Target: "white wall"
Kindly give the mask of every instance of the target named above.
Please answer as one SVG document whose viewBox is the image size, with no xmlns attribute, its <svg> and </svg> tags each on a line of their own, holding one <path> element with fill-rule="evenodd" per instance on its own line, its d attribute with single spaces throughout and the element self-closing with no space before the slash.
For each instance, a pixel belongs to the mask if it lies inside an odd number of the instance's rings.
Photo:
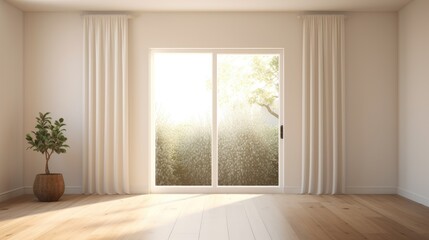
<svg viewBox="0 0 429 240">
<path fill-rule="evenodd" d="M 68 14 L 58 13 L 40 14 L 26 13 L 24 18 L 25 28 L 24 44 L 25 48 L 24 109 L 24 126 L 25 132 L 30 132 L 35 127 L 35 118 L 39 112 L 51 112 L 53 118 L 57 119 L 61 117 L 65 118 L 69 149 L 66 154 L 53 155 L 50 161 L 50 171 L 63 173 L 66 185 L 66 193 L 81 193 L 82 177 L 82 106 L 83 102 L 82 83 L 82 63 L 83 55 L 82 44 L 83 38 L 81 18 L 79 14 Z M 42 154 L 32 151 L 24 151 L 24 182 L 27 192 L 32 192 L 32 185 L 36 174 L 44 172 L 44 158 Z"/>
<path fill-rule="evenodd" d="M 23 180 L 23 153 L 24 149 L 23 114 L 23 15 L 21 11 L 13 7 L 4 1 L 0 1 L 0 113 L 1 111 L 0 120 L 0 201 L 19 194 L 22 192 Z"/>
<path fill-rule="evenodd" d="M 347 20 L 347 57 L 346 61 L 347 73 L 346 101 L 347 147 L 347 187 L 348 193 L 396 193 L 397 177 L 397 61 L 397 13 L 360 13 L 358 14 L 349 14 Z"/>
<path fill-rule="evenodd" d="M 301 180 L 301 52 L 302 41 L 301 21 L 296 13 L 141 13 L 130 20 L 129 61 L 130 126 L 131 188 L 133 192 L 147 192 L 149 184 L 148 178 L 150 141 L 149 136 L 149 84 L 148 69 L 150 48 L 285 48 L 285 87 L 286 107 L 285 112 L 286 130 L 285 153 L 285 184 L 289 192 L 298 191 Z M 364 191 L 395 192 L 397 166 L 396 145 L 396 121 L 397 109 L 396 104 L 397 18 L 396 13 L 348 14 L 347 23 L 347 105 L 347 128 L 348 172 L 347 185 L 351 187 L 348 191 Z M 34 115 L 39 111 L 51 111 L 72 121 L 71 138 L 76 140 L 72 150 L 56 163 L 57 170 L 65 173 L 67 185 L 79 186 L 81 176 L 80 149 L 82 109 L 81 68 L 82 28 L 79 14 L 43 13 L 32 13 L 25 16 L 26 29 L 25 106 L 25 129 L 32 127 L 33 122 L 29 117 Z M 26 179 L 25 185 L 30 185 L 34 174 L 43 170 L 43 164 L 30 162 L 31 155 L 27 152 L 25 157 Z M 53 93 L 43 96 L 37 89 L 51 89 L 59 83 L 63 85 L 68 85 L 67 92 Z M 59 95 L 63 97 L 56 105 L 51 100 Z M 378 171 L 381 166 L 385 171 Z"/>
<path fill-rule="evenodd" d="M 428 63 L 429 55 L 429 30 L 428 26 L 429 20 L 429 1 L 425 0 L 415 0 L 400 11 L 399 20 L 399 67 L 399 166 L 399 188 L 398 192 L 402 195 L 429 206 L 429 129 L 428 125 L 429 121 L 429 67 Z"/>
</svg>

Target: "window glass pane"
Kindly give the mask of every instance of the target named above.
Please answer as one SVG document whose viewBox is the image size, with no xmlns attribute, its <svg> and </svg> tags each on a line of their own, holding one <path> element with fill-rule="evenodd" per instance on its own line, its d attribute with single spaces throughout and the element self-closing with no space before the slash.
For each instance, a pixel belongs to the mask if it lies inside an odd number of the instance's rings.
<svg viewBox="0 0 429 240">
<path fill-rule="evenodd" d="M 258 186 L 263 185 L 278 186 L 278 158 L 279 86 L 279 55 L 262 54 L 219 54 L 217 58 L 218 93 L 218 160 L 219 176 L 218 181 L 219 185 L 249 185 Z"/>
<path fill-rule="evenodd" d="M 153 65 L 152 74 L 154 86 L 155 101 L 156 143 L 156 161 L 155 165 L 156 171 L 156 185 L 211 185 L 211 142 L 212 136 L 211 132 L 212 116 L 212 55 L 205 53 L 154 53 L 153 58 Z"/>
</svg>

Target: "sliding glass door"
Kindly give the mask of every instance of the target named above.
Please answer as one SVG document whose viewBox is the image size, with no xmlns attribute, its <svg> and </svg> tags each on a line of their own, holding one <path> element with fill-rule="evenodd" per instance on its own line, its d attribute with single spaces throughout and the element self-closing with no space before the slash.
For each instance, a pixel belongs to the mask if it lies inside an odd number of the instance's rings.
<svg viewBox="0 0 429 240">
<path fill-rule="evenodd" d="M 282 122 L 281 68 L 282 52 L 278 50 L 178 50 L 165 49 L 152 51 L 151 71 L 152 95 L 153 156 L 152 167 L 152 191 L 163 190 L 176 192 L 180 191 L 187 192 L 191 189 L 202 192 L 222 192 L 229 188 L 264 187 L 280 188 L 282 176 L 280 126 Z"/>
</svg>

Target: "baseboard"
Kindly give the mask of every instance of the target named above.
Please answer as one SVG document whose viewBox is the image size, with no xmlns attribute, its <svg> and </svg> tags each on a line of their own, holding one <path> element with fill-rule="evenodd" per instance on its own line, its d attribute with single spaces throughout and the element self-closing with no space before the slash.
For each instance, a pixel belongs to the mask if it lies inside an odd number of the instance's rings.
<svg viewBox="0 0 429 240">
<path fill-rule="evenodd" d="M 300 194 L 301 192 L 301 187 L 299 186 L 285 186 L 284 189 L 284 193 L 289 194 Z"/>
<path fill-rule="evenodd" d="M 65 189 L 65 194 L 81 194 L 83 193 L 82 188 L 81 186 L 66 186 Z"/>
<path fill-rule="evenodd" d="M 429 207 L 429 198 L 427 198 L 423 196 L 412 192 L 404 189 L 402 188 L 398 188 L 397 194 L 408 199 L 416 202 L 426 206 Z"/>
<path fill-rule="evenodd" d="M 377 187 L 371 186 L 372 187 L 366 186 L 350 186 L 346 187 L 346 194 L 397 194 L 397 189 L 396 187 L 388 186 L 375 186 Z"/>
<path fill-rule="evenodd" d="M 80 186 L 65 186 L 65 190 L 64 194 L 82 194 L 82 187 Z M 33 194 L 33 187 L 31 186 L 25 186 L 24 189 L 25 194 Z"/>
<path fill-rule="evenodd" d="M 23 187 L 19 187 L 12 190 L 6 191 L 7 192 L 0 193 L 0 202 L 6 201 L 7 200 L 24 194 L 24 189 Z"/>
<path fill-rule="evenodd" d="M 349 186 L 351 187 L 346 187 L 346 191 L 345 194 L 397 194 L 397 188 L 395 187 L 371 187 L 353 186 Z M 293 186 L 286 186 L 288 187 L 284 187 L 284 193 L 291 194 L 300 194 L 301 192 L 301 187 L 299 186 L 291 187 Z"/>
</svg>

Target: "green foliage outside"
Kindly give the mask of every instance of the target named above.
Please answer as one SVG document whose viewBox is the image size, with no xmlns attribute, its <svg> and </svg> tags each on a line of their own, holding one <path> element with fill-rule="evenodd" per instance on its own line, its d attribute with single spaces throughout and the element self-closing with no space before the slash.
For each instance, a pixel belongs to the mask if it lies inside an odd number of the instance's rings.
<svg viewBox="0 0 429 240">
<path fill-rule="evenodd" d="M 277 128 L 268 127 L 250 123 L 246 124 L 235 122 L 222 127 L 219 133 L 219 152 L 218 156 L 219 160 L 219 185 L 237 185 L 241 186 L 250 185 L 278 185 L 278 137 Z"/>
<path fill-rule="evenodd" d="M 251 79 L 250 84 L 255 87 L 251 90 L 251 94 L 248 98 L 250 104 L 256 104 L 264 108 L 273 116 L 278 119 L 279 117 L 278 113 L 272 109 L 279 97 L 279 58 L 276 56 L 270 58 L 267 62 L 258 57 L 253 58 L 253 67 L 254 71 L 249 79 Z"/>
<path fill-rule="evenodd" d="M 176 126 L 166 124 L 158 123 L 156 129 L 156 185 L 211 185 L 211 137 L 210 126 L 198 126 L 187 124 L 176 125 Z"/>
<path fill-rule="evenodd" d="M 219 132 L 219 145 L 218 149 L 219 165 L 219 185 L 278 185 L 278 144 L 277 129 L 267 127 L 263 128 L 245 124 L 240 124 L 236 125 L 232 123 L 222 127 L 222 131 Z M 207 128 L 182 125 L 173 127 L 166 125 L 158 125 L 156 139 L 156 185 L 211 185 L 211 132 L 206 130 Z"/>
</svg>

